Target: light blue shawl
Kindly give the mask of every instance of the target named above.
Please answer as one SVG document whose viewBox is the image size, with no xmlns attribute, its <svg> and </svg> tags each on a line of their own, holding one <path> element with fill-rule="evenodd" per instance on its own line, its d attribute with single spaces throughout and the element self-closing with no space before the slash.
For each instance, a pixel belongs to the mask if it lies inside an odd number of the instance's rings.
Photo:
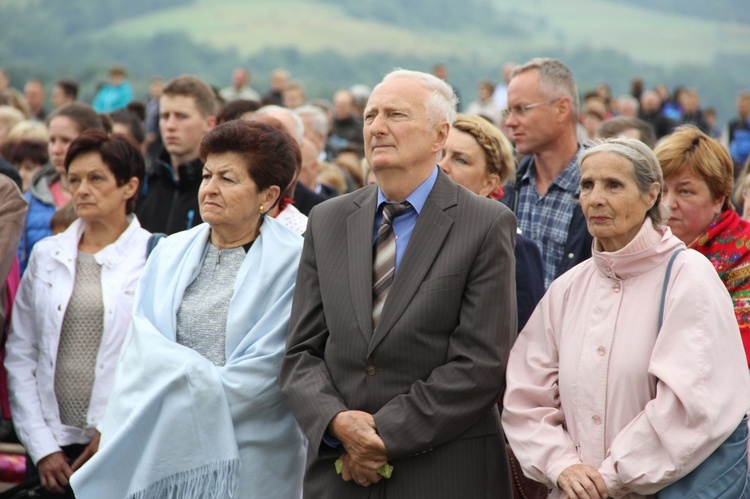
<svg viewBox="0 0 750 499">
<path fill-rule="evenodd" d="M 169 237 L 156 247 L 146 264 L 135 299 L 133 321 L 117 367 L 115 384 L 104 421 L 99 452 L 71 478 L 72 485 L 78 499 L 176 497 L 182 498 L 267 497 L 300 498 L 307 443 L 283 399 L 276 380 L 283 355 L 302 238 L 271 219 L 266 218 L 239 271 L 227 318 L 226 365 L 219 368 L 196 352 L 176 343 L 176 315 L 185 290 L 199 273 L 211 230 L 207 223 Z"/>
</svg>

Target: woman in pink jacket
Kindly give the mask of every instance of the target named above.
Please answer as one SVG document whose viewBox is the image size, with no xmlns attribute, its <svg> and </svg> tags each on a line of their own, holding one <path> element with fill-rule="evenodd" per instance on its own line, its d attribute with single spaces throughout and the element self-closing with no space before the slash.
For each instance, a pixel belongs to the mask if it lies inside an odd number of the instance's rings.
<svg viewBox="0 0 750 499">
<path fill-rule="evenodd" d="M 510 352 L 503 418 L 505 433 L 526 475 L 553 488 L 552 498 L 649 497 L 694 469 L 736 430 L 750 406 L 750 381 L 731 300 L 711 264 L 698 251 L 686 250 L 677 255 L 668 280 L 662 327 L 658 329 L 661 293 L 670 256 L 685 245 L 661 224 L 659 205 L 663 184 L 660 167 L 653 153 L 639 141 L 617 137 L 589 149 L 581 155 L 581 203 L 593 241 L 593 257 L 575 267 L 552 283 Z"/>
</svg>

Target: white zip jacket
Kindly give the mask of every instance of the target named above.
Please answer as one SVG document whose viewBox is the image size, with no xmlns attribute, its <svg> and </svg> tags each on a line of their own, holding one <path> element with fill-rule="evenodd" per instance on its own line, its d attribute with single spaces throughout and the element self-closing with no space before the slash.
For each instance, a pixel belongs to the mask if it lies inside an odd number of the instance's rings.
<svg viewBox="0 0 750 499">
<path fill-rule="evenodd" d="M 62 446 L 88 443 L 104 416 L 120 349 L 130 324 L 134 293 L 145 262 L 147 243 L 151 233 L 143 229 L 135 216 L 128 216 L 129 226 L 117 240 L 94 255 L 96 261 L 102 266 L 101 275 L 104 312 L 104 329 L 98 353 L 95 377 L 87 418 L 88 427 L 84 429 L 63 425 L 60 420 L 54 385 L 58 346 L 64 316 L 73 289 L 79 241 L 84 229 L 84 222 L 78 219 L 63 233 L 43 239 L 35 246 L 24 274 L 15 300 L 10 332 L 7 341 L 5 366 L 8 372 L 8 383 L 11 410 L 17 434 L 35 464 L 48 455 L 60 451 Z"/>
</svg>

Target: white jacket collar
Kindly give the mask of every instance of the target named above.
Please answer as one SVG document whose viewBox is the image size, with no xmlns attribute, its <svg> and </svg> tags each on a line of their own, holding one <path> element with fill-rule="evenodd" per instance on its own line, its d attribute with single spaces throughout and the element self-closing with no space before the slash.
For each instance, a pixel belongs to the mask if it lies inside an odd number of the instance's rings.
<svg viewBox="0 0 750 499">
<path fill-rule="evenodd" d="M 128 256 L 128 248 L 132 239 L 139 231 L 141 227 L 136 215 L 131 214 L 126 217 L 129 223 L 127 228 L 116 241 L 102 249 L 93 256 L 98 264 L 110 268 L 114 266 L 120 258 L 124 258 Z M 62 233 L 57 235 L 57 244 L 54 253 L 54 258 L 62 263 L 66 265 L 71 262 L 77 257 L 78 251 L 78 244 L 82 236 L 85 229 L 85 222 L 79 218 L 72 223 L 69 228 Z M 143 249 L 144 255 L 146 251 L 145 244 Z"/>
</svg>

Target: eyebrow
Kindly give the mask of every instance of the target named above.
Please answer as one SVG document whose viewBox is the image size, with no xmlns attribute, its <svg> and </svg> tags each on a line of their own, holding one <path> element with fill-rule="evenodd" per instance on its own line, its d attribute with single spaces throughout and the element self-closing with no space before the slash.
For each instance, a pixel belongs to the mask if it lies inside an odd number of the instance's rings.
<svg viewBox="0 0 750 499">
<path fill-rule="evenodd" d="M 224 165 L 218 166 L 214 166 L 207 163 L 203 165 L 203 170 L 212 173 L 216 174 L 229 172 L 233 172 L 235 170 L 228 166 Z"/>
<path fill-rule="evenodd" d="M 601 177 L 596 177 L 596 179 L 606 181 L 614 181 L 618 182 L 623 183 L 623 179 L 622 178 L 614 177 L 608 176 L 610 177 L 606 177 L 600 178 Z M 594 177 L 590 175 L 588 176 L 581 176 L 580 182 L 589 181 L 593 181 L 595 177 Z"/>
<path fill-rule="evenodd" d="M 378 107 L 377 106 L 365 107 L 364 114 L 366 114 L 371 111 L 376 110 L 379 112 L 387 112 L 398 111 L 403 112 L 407 114 L 412 114 L 404 107 L 386 103 Z"/>
<path fill-rule="evenodd" d="M 678 186 L 686 185 L 690 185 L 693 184 L 694 180 L 692 179 L 682 179 L 684 180 L 680 180 L 675 183 Z"/>
</svg>

